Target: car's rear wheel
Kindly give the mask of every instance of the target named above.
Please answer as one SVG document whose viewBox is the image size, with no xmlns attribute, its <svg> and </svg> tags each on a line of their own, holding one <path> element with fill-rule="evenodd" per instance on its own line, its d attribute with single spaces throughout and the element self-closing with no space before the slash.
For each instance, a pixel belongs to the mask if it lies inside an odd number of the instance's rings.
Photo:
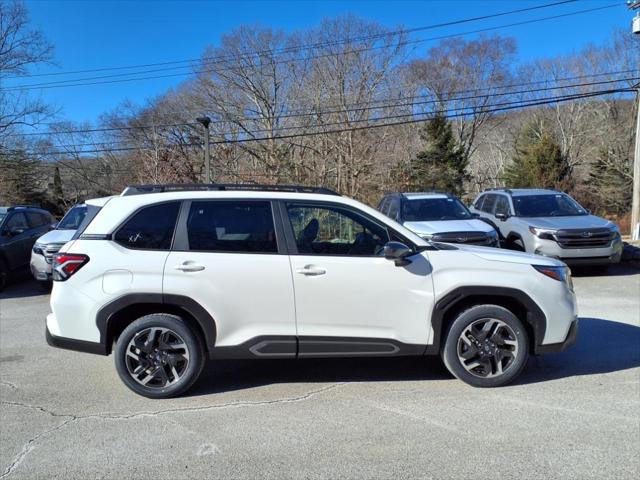
<svg viewBox="0 0 640 480">
<path fill-rule="evenodd" d="M 166 398 L 179 395 L 189 389 L 200 375 L 205 362 L 204 348 L 198 334 L 194 332 L 184 320 L 178 316 L 167 314 L 151 314 L 136 320 L 123 331 L 116 344 L 115 355 L 116 368 L 121 379 L 130 389 L 139 394 L 151 398 Z"/>
<path fill-rule="evenodd" d="M 464 382 L 477 387 L 494 387 L 506 385 L 514 380 L 522 371 L 526 364 L 528 356 L 528 335 L 521 321 L 508 309 L 495 305 L 478 305 L 464 311 L 453 320 L 446 335 L 442 356 L 445 364 L 451 373 Z"/>
</svg>

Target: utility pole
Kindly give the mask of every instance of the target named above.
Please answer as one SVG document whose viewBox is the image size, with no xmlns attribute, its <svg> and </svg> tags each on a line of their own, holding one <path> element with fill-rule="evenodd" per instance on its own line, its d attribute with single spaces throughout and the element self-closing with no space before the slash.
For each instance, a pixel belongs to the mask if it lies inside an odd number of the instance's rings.
<svg viewBox="0 0 640 480">
<path fill-rule="evenodd" d="M 631 240 L 640 240 L 640 82 L 637 86 L 637 102 L 636 123 L 635 144 L 635 148 L 633 170 L 633 187 L 632 200 L 631 223 Z"/>
<path fill-rule="evenodd" d="M 204 152 L 205 175 L 204 177 L 207 184 L 211 183 L 210 157 L 210 149 L 209 130 L 209 126 L 212 120 L 207 116 L 203 116 L 196 119 L 199 123 L 203 125 L 205 132 L 204 139 L 205 137 Z"/>
<path fill-rule="evenodd" d="M 633 170 L 633 190 L 632 194 L 631 229 L 631 240 L 640 240 L 640 83 L 634 86 L 637 90 L 636 132 L 635 135 L 635 146 Z M 637 14 L 632 20 L 632 32 L 640 36 L 640 0 L 628 0 L 627 3 L 629 10 L 638 10 Z"/>
</svg>

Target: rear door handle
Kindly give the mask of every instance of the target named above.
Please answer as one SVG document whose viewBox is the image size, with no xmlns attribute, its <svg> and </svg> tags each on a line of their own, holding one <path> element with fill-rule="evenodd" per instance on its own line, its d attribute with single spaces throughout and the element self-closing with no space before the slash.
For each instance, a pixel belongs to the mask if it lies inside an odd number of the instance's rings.
<svg viewBox="0 0 640 480">
<path fill-rule="evenodd" d="M 179 270 L 186 272 L 194 272 L 201 271 L 205 269 L 205 266 L 196 264 L 188 261 L 174 267 L 174 269 Z"/>
<path fill-rule="evenodd" d="M 326 272 L 326 270 L 321 268 L 315 267 L 311 265 L 306 265 L 305 267 L 297 269 L 295 273 L 301 274 L 307 276 L 315 276 L 324 275 Z"/>
</svg>

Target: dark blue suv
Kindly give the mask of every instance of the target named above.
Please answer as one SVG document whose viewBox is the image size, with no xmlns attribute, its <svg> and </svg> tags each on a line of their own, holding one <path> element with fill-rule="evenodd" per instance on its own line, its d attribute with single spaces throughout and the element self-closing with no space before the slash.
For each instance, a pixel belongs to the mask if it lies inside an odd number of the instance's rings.
<svg viewBox="0 0 640 480">
<path fill-rule="evenodd" d="M 55 218 L 47 211 L 38 207 L 28 206 L 14 206 L 12 207 L 0 207 L 0 292 L 7 284 L 12 274 L 28 270 L 32 248 L 36 240 L 55 226 Z"/>
</svg>

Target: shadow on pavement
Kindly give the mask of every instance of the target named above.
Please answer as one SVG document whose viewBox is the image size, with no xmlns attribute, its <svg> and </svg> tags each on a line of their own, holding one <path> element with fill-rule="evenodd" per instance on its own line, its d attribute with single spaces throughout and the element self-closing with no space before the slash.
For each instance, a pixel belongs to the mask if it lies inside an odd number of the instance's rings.
<svg viewBox="0 0 640 480">
<path fill-rule="evenodd" d="M 361 382 L 435 380 L 448 380 L 452 378 L 444 366 L 439 357 L 398 357 L 396 358 L 363 358 L 279 360 L 222 360 L 209 362 L 195 386 L 187 395 L 194 396 L 238 390 L 273 384 L 290 383 Z"/>
<path fill-rule="evenodd" d="M 296 360 L 222 360 L 209 362 L 197 384 L 187 395 L 196 396 L 238 390 L 279 383 L 417 381 L 449 380 L 453 378 L 446 369 L 439 357 L 428 357 L 314 359 Z M 599 374 L 625 370 L 640 366 L 640 327 L 594 318 L 581 318 L 577 344 L 563 353 L 532 357 L 524 372 L 515 384 L 529 384 L 576 376 Z"/>
<path fill-rule="evenodd" d="M 607 266 L 581 267 L 575 266 L 570 268 L 574 277 L 600 277 L 623 276 L 631 276 L 640 274 L 640 268 L 634 266 L 628 263 L 620 263 Z"/>
<path fill-rule="evenodd" d="M 50 294 L 50 291 L 45 288 L 32 278 L 16 281 L 8 285 L 0 294 L 0 300 L 6 299 L 23 298 L 45 295 Z"/>
<path fill-rule="evenodd" d="M 592 318 L 580 318 L 577 344 L 564 352 L 534 357 L 517 383 L 521 384 L 541 382 L 568 377 L 607 373 L 635 368 L 640 366 L 640 327 L 607 320 Z"/>
</svg>

